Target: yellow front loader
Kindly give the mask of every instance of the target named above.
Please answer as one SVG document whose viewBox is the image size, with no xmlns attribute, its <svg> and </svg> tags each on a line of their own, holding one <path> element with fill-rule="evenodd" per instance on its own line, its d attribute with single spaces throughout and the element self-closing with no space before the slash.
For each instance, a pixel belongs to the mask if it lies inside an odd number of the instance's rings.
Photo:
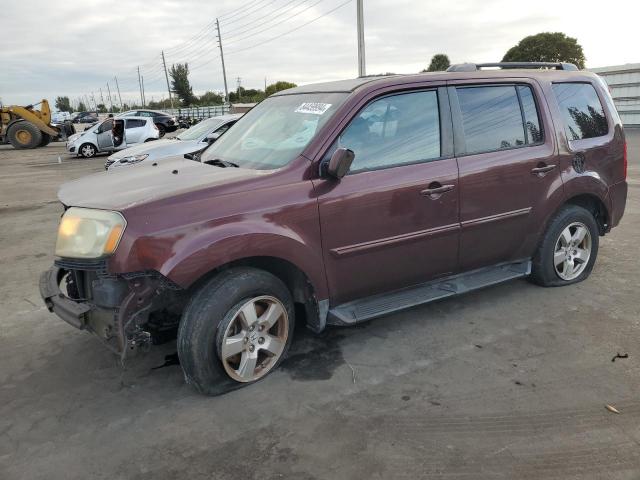
<svg viewBox="0 0 640 480">
<path fill-rule="evenodd" d="M 26 149 L 35 148 L 47 145 L 51 140 L 59 135 L 60 131 L 51 125 L 51 111 L 47 100 L 44 99 L 39 103 L 41 106 L 39 110 L 34 108 L 39 104 L 24 106 L 4 106 L 0 107 L 0 143 L 10 143 L 17 149 Z"/>
</svg>

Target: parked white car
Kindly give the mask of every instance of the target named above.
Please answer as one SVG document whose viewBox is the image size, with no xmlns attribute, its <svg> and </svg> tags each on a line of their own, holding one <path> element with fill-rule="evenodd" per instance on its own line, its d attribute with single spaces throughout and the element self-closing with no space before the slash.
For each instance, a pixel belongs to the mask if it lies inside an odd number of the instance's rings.
<svg viewBox="0 0 640 480">
<path fill-rule="evenodd" d="M 99 153 L 120 150 L 159 138 L 159 132 L 151 117 L 127 117 L 125 118 L 109 118 L 90 127 L 82 133 L 77 133 L 69 137 L 66 146 L 68 152 L 88 158 L 92 157 Z"/>
<path fill-rule="evenodd" d="M 68 112 L 64 111 L 60 111 L 58 112 L 54 112 L 51 117 L 51 121 L 54 123 L 61 123 L 68 120 L 71 120 L 71 114 Z"/>
<path fill-rule="evenodd" d="M 120 167 L 127 166 L 141 162 L 156 161 L 163 158 L 188 154 L 193 154 L 202 150 L 212 143 L 230 128 L 243 114 L 227 114 L 206 119 L 179 134 L 176 138 L 168 139 L 162 139 L 150 144 L 144 144 L 118 151 L 109 156 L 105 165 L 105 169 L 112 170 Z"/>
</svg>

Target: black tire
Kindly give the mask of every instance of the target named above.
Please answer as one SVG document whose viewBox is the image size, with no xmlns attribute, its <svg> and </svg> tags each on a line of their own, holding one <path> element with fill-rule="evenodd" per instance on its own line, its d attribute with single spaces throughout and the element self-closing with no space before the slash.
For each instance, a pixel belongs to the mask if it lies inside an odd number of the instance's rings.
<svg viewBox="0 0 640 480">
<path fill-rule="evenodd" d="M 51 140 L 51 136 L 49 134 L 43 133 L 42 135 L 42 139 L 39 146 L 42 147 L 44 147 L 49 144 Z"/>
<path fill-rule="evenodd" d="M 143 142 L 145 143 L 150 142 L 156 140 L 155 138 L 148 138 Z"/>
<path fill-rule="evenodd" d="M 39 147 L 42 140 L 42 133 L 38 127 L 31 123 L 25 120 L 16 122 L 9 127 L 7 133 L 10 143 L 17 149 L 31 149 Z"/>
<path fill-rule="evenodd" d="M 94 157 L 97 153 L 97 147 L 91 143 L 85 143 L 80 146 L 77 153 L 81 156 L 85 158 L 90 158 Z"/>
<path fill-rule="evenodd" d="M 584 208 L 576 205 L 564 205 L 552 218 L 542 238 L 532 263 L 532 272 L 530 280 L 539 285 L 547 287 L 563 286 L 584 281 L 590 274 L 596 261 L 599 245 L 599 229 L 593 214 Z M 590 254 L 586 265 L 578 276 L 569 280 L 561 278 L 554 264 L 554 255 L 557 243 L 561 234 L 567 227 L 576 222 L 585 226 L 588 230 L 590 237 Z"/>
<path fill-rule="evenodd" d="M 266 271 L 248 267 L 235 267 L 220 273 L 200 287 L 192 296 L 183 313 L 178 332 L 177 346 L 179 359 L 184 372 L 186 382 L 194 387 L 198 392 L 209 395 L 219 395 L 238 388 L 256 383 L 276 369 L 285 357 L 292 340 L 295 321 L 294 307 L 290 292 L 281 280 Z M 274 297 L 279 300 L 284 307 L 288 316 L 288 331 L 284 349 L 278 359 L 265 374 L 256 380 L 245 382 L 234 380 L 225 370 L 220 354 L 224 333 L 241 306 L 249 300 L 264 295 Z"/>
<path fill-rule="evenodd" d="M 166 133 L 166 129 L 164 125 L 160 124 L 156 124 L 157 129 L 158 127 L 159 134 L 159 138 L 163 138 Z"/>
</svg>

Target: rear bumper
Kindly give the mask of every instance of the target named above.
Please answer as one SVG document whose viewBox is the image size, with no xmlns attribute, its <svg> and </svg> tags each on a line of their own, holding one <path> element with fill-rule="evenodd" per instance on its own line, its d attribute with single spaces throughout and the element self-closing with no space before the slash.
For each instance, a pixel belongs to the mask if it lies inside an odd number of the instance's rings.
<svg viewBox="0 0 640 480">
<path fill-rule="evenodd" d="M 610 204 L 610 226 L 613 227 L 617 226 L 622 218 L 626 207 L 626 203 L 628 186 L 626 181 L 622 181 L 622 182 L 612 185 L 609 189 L 608 195 Z"/>
</svg>

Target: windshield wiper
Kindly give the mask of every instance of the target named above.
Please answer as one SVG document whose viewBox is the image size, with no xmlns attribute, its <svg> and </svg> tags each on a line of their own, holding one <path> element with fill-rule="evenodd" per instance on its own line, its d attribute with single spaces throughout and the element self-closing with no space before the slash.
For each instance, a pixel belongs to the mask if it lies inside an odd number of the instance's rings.
<svg viewBox="0 0 640 480">
<path fill-rule="evenodd" d="M 211 160 L 208 160 L 203 162 L 203 163 L 224 168 L 228 167 L 232 167 L 239 168 L 239 165 L 229 161 L 225 161 L 220 159 L 215 159 Z"/>
</svg>

